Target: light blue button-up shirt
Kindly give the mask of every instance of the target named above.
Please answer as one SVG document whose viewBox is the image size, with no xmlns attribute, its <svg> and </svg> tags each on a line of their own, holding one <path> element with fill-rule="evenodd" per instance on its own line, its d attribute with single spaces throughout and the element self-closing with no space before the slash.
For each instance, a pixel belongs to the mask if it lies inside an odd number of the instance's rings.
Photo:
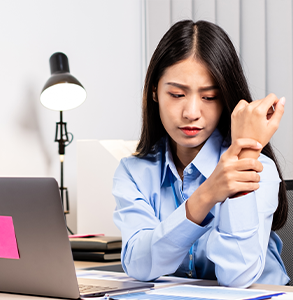
<svg viewBox="0 0 293 300">
<path fill-rule="evenodd" d="M 224 145 L 222 136 L 216 129 L 193 160 L 184 170 L 184 178 L 182 182 L 173 161 L 168 138 L 163 138 L 158 144 L 154 153 L 148 155 L 144 158 L 130 157 L 122 159 L 115 173 L 113 183 L 113 192 L 117 205 L 114 215 L 114 221 L 122 233 L 122 265 L 126 273 L 130 276 L 143 281 L 153 280 L 162 275 L 172 274 L 185 277 L 189 270 L 189 250 L 194 243 L 192 277 L 202 279 L 217 279 L 219 284 L 227 286 L 246 287 L 253 283 L 280 284 L 286 284 L 289 280 L 280 256 L 282 245 L 280 238 L 271 229 L 273 216 L 278 204 L 279 177 L 275 165 L 272 160 L 261 154 L 259 159 L 263 165 L 263 170 L 260 174 L 260 188 L 244 196 L 224 201 L 215 205 L 201 225 L 197 225 L 186 218 L 185 202 L 191 195 L 213 172 L 221 156 L 227 149 Z M 173 185 L 177 198 L 181 204 L 177 209 L 170 180 L 173 180 Z"/>
</svg>

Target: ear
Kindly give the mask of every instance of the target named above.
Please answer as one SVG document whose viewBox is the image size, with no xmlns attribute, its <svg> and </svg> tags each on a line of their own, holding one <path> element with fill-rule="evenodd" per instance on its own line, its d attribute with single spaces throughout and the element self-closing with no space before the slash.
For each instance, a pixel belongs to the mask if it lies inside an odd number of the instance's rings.
<svg viewBox="0 0 293 300">
<path fill-rule="evenodd" d="M 158 102 L 157 94 L 157 90 L 156 87 L 153 86 L 152 89 L 152 96 L 154 101 L 157 102 Z"/>
</svg>

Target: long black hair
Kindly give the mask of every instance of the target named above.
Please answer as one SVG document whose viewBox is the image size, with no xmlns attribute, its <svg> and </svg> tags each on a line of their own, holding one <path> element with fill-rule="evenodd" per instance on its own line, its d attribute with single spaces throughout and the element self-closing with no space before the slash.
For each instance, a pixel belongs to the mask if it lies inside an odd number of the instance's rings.
<svg viewBox="0 0 293 300">
<path fill-rule="evenodd" d="M 159 43 L 151 59 L 146 75 L 143 94 L 142 113 L 143 120 L 140 140 L 135 153 L 136 157 L 144 157 L 153 150 L 156 144 L 166 133 L 165 129 L 160 119 L 158 103 L 153 100 L 153 91 L 156 90 L 159 81 L 167 68 L 191 56 L 192 56 L 205 65 L 216 82 L 220 89 L 224 108 L 217 127 L 225 139 L 230 139 L 231 133 L 231 114 L 238 102 L 243 99 L 250 103 L 252 99 L 238 56 L 232 43 L 225 31 L 215 24 L 205 21 L 199 21 L 195 23 L 191 20 L 185 20 L 176 23 L 168 30 Z M 277 209 L 274 214 L 272 229 L 275 230 L 280 229 L 286 222 L 288 211 L 288 204 L 285 186 L 279 166 L 270 144 L 268 144 L 263 148 L 262 153 L 272 159 L 275 163 L 282 181 L 279 190 L 279 204 Z"/>
</svg>

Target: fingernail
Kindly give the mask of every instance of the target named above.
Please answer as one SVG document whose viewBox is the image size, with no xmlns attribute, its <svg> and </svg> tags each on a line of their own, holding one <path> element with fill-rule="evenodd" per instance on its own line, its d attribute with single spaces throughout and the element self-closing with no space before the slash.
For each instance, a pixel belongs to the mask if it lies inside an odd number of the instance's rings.
<svg viewBox="0 0 293 300">
<path fill-rule="evenodd" d="M 283 98 L 279 98 L 281 99 L 279 100 L 282 105 L 284 106 L 286 101 L 285 97 L 281 97 Z"/>
<path fill-rule="evenodd" d="M 258 148 L 262 148 L 262 145 L 258 142 L 257 141 L 257 146 Z"/>
</svg>

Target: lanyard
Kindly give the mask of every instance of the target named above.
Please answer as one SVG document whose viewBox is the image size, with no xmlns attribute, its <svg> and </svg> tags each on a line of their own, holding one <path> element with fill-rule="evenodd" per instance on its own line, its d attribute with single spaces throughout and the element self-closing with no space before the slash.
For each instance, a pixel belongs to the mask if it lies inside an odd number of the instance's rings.
<svg viewBox="0 0 293 300">
<path fill-rule="evenodd" d="M 169 179 L 172 189 L 174 197 L 176 208 L 176 209 L 182 204 L 178 202 L 180 201 L 179 200 L 176 194 L 173 180 L 171 171 L 169 169 Z M 190 249 L 189 252 L 189 273 L 187 274 L 191 279 L 192 275 L 192 264 L 193 256 L 194 244 L 193 244 Z"/>
</svg>

